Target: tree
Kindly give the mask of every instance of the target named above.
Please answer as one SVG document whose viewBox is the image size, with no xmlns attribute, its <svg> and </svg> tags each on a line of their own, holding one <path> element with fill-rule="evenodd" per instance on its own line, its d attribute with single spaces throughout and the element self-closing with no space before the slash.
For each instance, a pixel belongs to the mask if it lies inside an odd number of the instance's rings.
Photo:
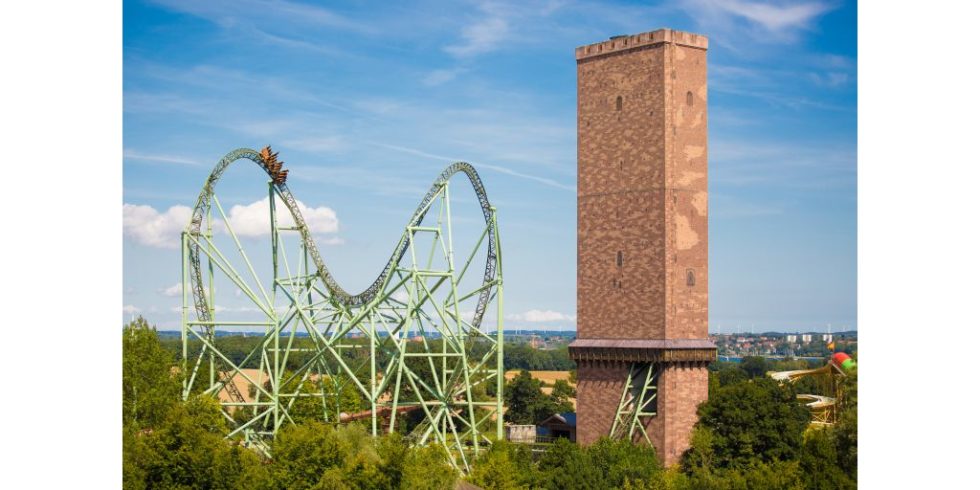
<svg viewBox="0 0 980 490">
<path fill-rule="evenodd" d="M 558 439 L 542 456 L 538 463 L 539 477 L 538 487 L 561 489 L 623 488 L 642 488 L 659 479 L 662 469 L 653 448 L 646 445 L 637 445 L 625 440 L 614 441 L 607 438 L 603 438 L 586 448 L 577 445 L 565 439 Z"/>
<path fill-rule="evenodd" d="M 847 374 L 847 376 L 843 381 L 842 395 L 840 403 L 838 420 L 834 427 L 833 436 L 838 458 L 838 464 L 850 478 L 857 480 L 858 434 L 857 424 L 858 419 L 857 396 L 857 369 Z"/>
<path fill-rule="evenodd" d="M 156 329 L 150 326 L 143 317 L 139 317 L 124 327 L 122 353 L 122 383 L 123 399 L 122 408 L 124 424 L 132 424 L 138 429 L 154 427 L 161 423 L 173 405 L 179 401 L 181 389 L 179 379 L 172 373 L 173 355 L 162 347 L 158 339 Z"/>
<path fill-rule="evenodd" d="M 806 432 L 800 463 L 803 475 L 807 481 L 807 488 L 815 490 L 830 490 L 856 488 L 856 481 L 848 476 L 839 465 L 837 450 L 831 429 L 815 428 Z"/>
<path fill-rule="evenodd" d="M 627 484 L 639 484 L 652 479 L 662 470 L 654 449 L 648 445 L 640 444 L 634 444 L 627 440 L 620 440 L 614 441 L 607 438 L 603 438 L 590 446 L 586 450 L 594 466 L 598 468 L 604 477 L 606 488 L 621 488 Z"/>
<path fill-rule="evenodd" d="M 768 363 L 765 358 L 758 356 L 750 356 L 742 359 L 739 367 L 751 378 L 763 377 L 769 369 Z"/>
<path fill-rule="evenodd" d="M 541 457 L 538 463 L 541 487 L 555 489 L 585 489 L 608 488 L 604 484 L 604 477 L 600 468 L 594 465 L 586 451 L 580 446 L 566 439 L 562 438 L 557 440 Z"/>
<path fill-rule="evenodd" d="M 798 456 L 802 441 L 802 435 L 810 420 L 809 409 L 796 401 L 795 396 L 791 390 L 768 378 L 758 378 L 720 388 L 715 397 L 710 399 L 699 407 L 700 420 L 697 425 L 713 431 L 713 447 L 716 464 L 721 467 L 744 466 L 755 459 L 764 462 L 791 460 Z"/>
<path fill-rule="evenodd" d="M 736 366 L 726 366 L 717 372 L 719 388 L 747 380 L 749 376 L 746 371 Z"/>
<path fill-rule="evenodd" d="M 511 490 L 526 489 L 532 487 L 535 480 L 536 472 L 532 462 L 530 451 L 526 446 L 510 443 L 506 441 L 495 441 L 475 462 L 467 481 L 488 490 Z"/>
<path fill-rule="evenodd" d="M 325 423 L 309 421 L 303 424 L 289 426 L 280 431 L 272 449 L 273 466 L 272 477 L 275 487 L 295 489 L 308 488 L 390 488 L 390 476 L 381 471 L 381 459 L 373 445 L 371 437 L 361 425 L 354 424 L 336 429 Z"/>
<path fill-rule="evenodd" d="M 441 489 L 448 490 L 453 488 L 459 473 L 447 462 L 445 450 L 435 445 L 415 448 L 409 446 L 399 434 L 395 433 L 381 437 L 374 442 L 381 461 L 381 471 L 385 476 L 387 488 L 412 490 L 435 489 Z"/>
<path fill-rule="evenodd" d="M 565 380 L 559 379 L 553 384 L 552 395 L 558 403 L 563 402 L 570 398 L 575 398 L 577 395 L 576 390 Z"/>
<path fill-rule="evenodd" d="M 541 390 L 543 383 L 533 378 L 528 371 L 523 370 L 505 386 L 504 395 L 507 408 L 505 415 L 505 421 L 517 424 L 534 424 L 555 413 L 553 405 L 548 398 Z"/>
<path fill-rule="evenodd" d="M 124 487 L 128 489 L 153 488 L 270 488 L 268 474 L 258 455 L 252 451 L 230 443 L 223 438 L 226 427 L 217 402 L 211 398 L 193 397 L 186 403 L 172 404 L 163 420 L 154 429 L 137 431 L 133 426 L 124 430 Z"/>
</svg>

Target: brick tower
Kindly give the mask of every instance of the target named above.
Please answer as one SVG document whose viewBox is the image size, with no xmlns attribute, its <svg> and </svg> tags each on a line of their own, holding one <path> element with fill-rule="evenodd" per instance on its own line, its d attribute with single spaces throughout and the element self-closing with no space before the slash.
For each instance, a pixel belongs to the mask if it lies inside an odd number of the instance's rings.
<svg viewBox="0 0 980 490">
<path fill-rule="evenodd" d="M 578 441 L 588 444 L 603 436 L 651 442 L 666 465 L 675 464 L 688 447 L 690 431 L 697 418 L 696 407 L 709 396 L 707 364 L 716 358 L 716 348 L 708 337 L 707 105 L 706 61 L 707 39 L 699 35 L 665 29 L 629 36 L 622 36 L 576 49 L 578 80 L 578 240 L 577 337 L 569 349 L 578 366 Z"/>
</svg>

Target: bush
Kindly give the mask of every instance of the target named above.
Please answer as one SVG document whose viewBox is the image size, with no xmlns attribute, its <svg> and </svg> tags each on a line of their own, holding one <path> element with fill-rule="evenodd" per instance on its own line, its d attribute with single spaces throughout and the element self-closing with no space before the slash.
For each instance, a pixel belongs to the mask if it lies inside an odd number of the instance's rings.
<svg viewBox="0 0 980 490">
<path fill-rule="evenodd" d="M 506 441 L 496 441 L 474 463 L 467 481 L 488 490 L 508 490 L 525 489 L 534 486 L 537 475 L 531 459 L 530 449 L 526 446 L 510 443 Z"/>
<path fill-rule="evenodd" d="M 268 473 L 259 456 L 250 450 L 228 443 L 224 438 L 225 424 L 218 405 L 212 398 L 194 397 L 187 402 L 174 404 L 161 424 L 154 429 L 138 430 L 132 427 L 124 433 L 124 487 L 128 489 L 149 488 L 269 488 Z"/>
<path fill-rule="evenodd" d="M 700 420 L 697 425 L 711 430 L 714 435 L 712 445 L 714 463 L 721 468 L 744 466 L 755 460 L 765 463 L 795 459 L 799 454 L 802 443 L 802 435 L 810 420 L 809 409 L 796 401 L 794 393 L 789 389 L 768 378 L 759 378 L 719 388 L 716 395 L 699 407 Z"/>
</svg>

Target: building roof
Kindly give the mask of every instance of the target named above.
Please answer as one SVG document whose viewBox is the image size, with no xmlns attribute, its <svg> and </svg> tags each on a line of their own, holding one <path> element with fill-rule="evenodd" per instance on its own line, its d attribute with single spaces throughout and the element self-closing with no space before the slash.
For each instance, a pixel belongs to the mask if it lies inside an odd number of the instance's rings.
<svg viewBox="0 0 980 490">
<path fill-rule="evenodd" d="M 576 426 L 577 418 L 575 412 L 566 412 L 562 413 L 557 413 L 540 422 L 538 426 L 556 422 L 559 423 L 574 427 Z"/>
</svg>

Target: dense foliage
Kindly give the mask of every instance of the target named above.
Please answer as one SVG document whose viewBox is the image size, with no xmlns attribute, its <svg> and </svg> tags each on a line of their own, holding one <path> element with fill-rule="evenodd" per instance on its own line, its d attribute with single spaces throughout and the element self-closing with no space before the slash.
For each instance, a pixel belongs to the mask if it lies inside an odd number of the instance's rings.
<svg viewBox="0 0 980 490">
<path fill-rule="evenodd" d="M 794 393 L 769 378 L 759 378 L 749 382 L 742 382 L 723 387 L 699 409 L 700 425 L 712 431 L 717 439 L 713 447 L 715 465 L 722 467 L 742 467 L 753 461 L 769 462 L 790 459 L 799 452 L 802 445 L 802 435 L 810 420 L 809 409 L 797 402 Z"/>
<path fill-rule="evenodd" d="M 582 447 L 563 438 L 551 445 L 535 463 L 527 446 L 498 441 L 478 460 L 472 473 L 467 477 L 468 481 L 486 489 L 515 489 L 538 488 L 561 489 L 592 489 L 634 487 L 643 487 L 646 483 L 659 476 L 662 471 L 652 448 L 621 441 L 602 440 L 588 447 Z"/>
<path fill-rule="evenodd" d="M 216 400 L 194 395 L 185 402 L 180 401 L 179 372 L 175 369 L 173 356 L 160 344 L 155 330 L 141 318 L 123 328 L 123 484 L 126 489 L 166 488 L 267 489 L 296 488 L 365 489 L 452 489 L 459 475 L 447 462 L 444 450 L 436 447 L 412 448 L 396 434 L 373 439 L 359 423 L 339 428 L 315 421 L 315 407 L 299 411 L 302 421 L 281 431 L 272 447 L 272 459 L 265 459 L 256 452 L 224 439 L 229 428 Z"/>
<path fill-rule="evenodd" d="M 562 439 L 533 455 L 529 446 L 497 441 L 474 462 L 466 481 L 487 489 L 591 489 L 595 488 L 747 490 L 752 489 L 856 489 L 857 467 L 857 374 L 852 372 L 844 382 L 838 423 L 830 428 L 808 428 L 809 412 L 794 399 L 797 392 L 823 389 L 817 385 L 781 385 L 766 377 L 766 371 L 808 368 L 806 362 L 746 359 L 741 364 L 717 363 L 711 367 L 709 398 L 699 409 L 700 419 L 691 436 L 691 447 L 678 467 L 662 469 L 651 447 L 603 439 L 586 448 Z M 173 351 L 159 341 L 155 330 L 141 318 L 126 326 L 123 332 L 123 484 L 126 489 L 165 488 L 294 488 L 391 489 L 454 488 L 461 475 L 447 463 L 443 447 L 414 448 L 397 434 L 374 438 L 359 424 L 337 427 L 318 421 L 321 406 L 294 406 L 298 424 L 285 426 L 271 446 L 271 459 L 224 438 L 229 426 L 215 400 L 193 395 L 181 402 L 180 375 Z M 572 410 L 567 398 L 576 396 L 573 388 L 562 380 L 555 383 L 549 396 L 542 392 L 542 383 L 523 371 L 506 385 L 507 421 L 532 424 L 554 413 Z M 340 397 L 345 409 L 357 409 L 356 392 Z M 227 337 L 225 341 L 248 350 L 248 337 Z"/>
</svg>

